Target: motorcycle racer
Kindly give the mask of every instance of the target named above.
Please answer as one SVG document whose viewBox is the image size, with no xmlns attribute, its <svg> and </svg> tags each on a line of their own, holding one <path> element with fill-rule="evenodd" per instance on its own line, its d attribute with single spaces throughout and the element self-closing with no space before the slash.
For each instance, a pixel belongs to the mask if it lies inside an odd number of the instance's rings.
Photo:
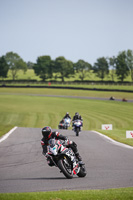
<svg viewBox="0 0 133 200">
<path fill-rule="evenodd" d="M 80 116 L 78 112 L 77 111 L 73 117 L 72 121 L 72 125 L 73 124 L 75 120 L 79 119 L 80 120 L 82 121 L 82 127 L 83 125 L 83 120 L 81 116 L 81 114 Z"/>
<path fill-rule="evenodd" d="M 70 141 L 67 137 L 62 135 L 59 132 L 55 131 L 53 133 L 51 127 L 45 126 L 47 127 L 42 128 L 42 133 L 43 139 L 42 137 L 41 143 L 43 150 L 43 155 L 47 157 L 47 151 L 48 141 L 53 138 L 58 139 L 56 140 L 60 139 L 64 141 L 65 141 L 66 146 L 71 148 L 75 154 L 75 155 L 78 160 L 80 164 L 83 164 L 81 156 L 80 156 L 77 148 L 77 144 L 73 141 Z"/>
<path fill-rule="evenodd" d="M 69 114 L 69 112 L 66 112 L 66 114 L 63 118 L 63 119 L 68 118 L 72 119 L 71 118 Z"/>
</svg>

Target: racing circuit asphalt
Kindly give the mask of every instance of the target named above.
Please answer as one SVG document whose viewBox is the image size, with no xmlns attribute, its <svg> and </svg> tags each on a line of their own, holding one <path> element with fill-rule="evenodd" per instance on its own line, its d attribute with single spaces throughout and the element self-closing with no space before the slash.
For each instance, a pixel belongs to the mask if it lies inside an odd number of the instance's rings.
<svg viewBox="0 0 133 200">
<path fill-rule="evenodd" d="M 74 141 L 77 143 L 79 151 L 85 163 L 86 168 L 87 172 L 87 176 L 83 178 L 80 178 L 76 176 L 72 179 L 66 179 L 57 167 L 50 167 L 48 166 L 45 158 L 42 154 L 42 149 L 40 143 L 41 137 L 41 129 L 37 128 L 17 128 L 9 137 L 0 143 L 0 193 L 7 193 L 30 192 L 43 191 L 66 190 L 71 190 L 104 189 L 112 188 L 129 187 L 133 187 L 133 148 L 129 149 L 123 146 L 119 146 L 110 141 L 103 137 L 92 131 L 82 131 L 79 137 L 76 137 L 73 131 L 69 130 L 60 130 L 60 133 L 69 137 L 69 139 Z"/>
</svg>

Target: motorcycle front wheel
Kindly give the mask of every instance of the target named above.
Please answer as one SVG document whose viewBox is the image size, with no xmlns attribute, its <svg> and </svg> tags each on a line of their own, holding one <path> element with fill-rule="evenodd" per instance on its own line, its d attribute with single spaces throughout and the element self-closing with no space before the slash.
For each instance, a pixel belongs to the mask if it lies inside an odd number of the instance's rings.
<svg viewBox="0 0 133 200">
<path fill-rule="evenodd" d="M 80 170 L 78 174 L 76 174 L 80 177 L 85 177 L 87 173 L 84 165 L 81 167 L 80 166 Z"/>
<path fill-rule="evenodd" d="M 66 158 L 61 158 L 58 162 L 57 164 L 62 173 L 67 177 L 65 178 L 72 179 L 73 177 L 72 168 L 71 167 L 71 163 L 69 159 L 65 157 Z"/>
<path fill-rule="evenodd" d="M 78 127 L 76 130 L 76 136 L 79 136 L 79 132 L 80 130 Z"/>
</svg>

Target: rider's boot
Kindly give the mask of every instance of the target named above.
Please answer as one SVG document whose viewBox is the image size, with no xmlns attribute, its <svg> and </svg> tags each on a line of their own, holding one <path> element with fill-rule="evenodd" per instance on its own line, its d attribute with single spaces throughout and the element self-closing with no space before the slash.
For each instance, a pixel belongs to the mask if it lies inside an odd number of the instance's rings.
<svg viewBox="0 0 133 200">
<path fill-rule="evenodd" d="M 75 155 L 78 160 L 80 165 L 84 165 L 84 164 L 80 155 L 78 154 L 80 153 L 76 153 Z"/>
</svg>

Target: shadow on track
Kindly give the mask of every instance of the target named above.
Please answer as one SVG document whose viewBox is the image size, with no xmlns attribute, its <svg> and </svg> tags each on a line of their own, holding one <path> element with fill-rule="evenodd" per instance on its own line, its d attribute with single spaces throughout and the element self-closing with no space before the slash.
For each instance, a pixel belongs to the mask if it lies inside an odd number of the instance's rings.
<svg viewBox="0 0 133 200">
<path fill-rule="evenodd" d="M 69 180 L 65 177 L 39 177 L 41 178 L 37 177 L 39 178 L 19 178 L 5 179 L 1 179 L 1 181 L 8 181 L 12 180 L 10 181 L 17 180 L 18 181 L 23 180 L 27 180 L 31 181 L 36 180 L 59 180 L 64 179 Z M 73 179 L 78 178 L 80 177 L 73 177 Z"/>
</svg>

